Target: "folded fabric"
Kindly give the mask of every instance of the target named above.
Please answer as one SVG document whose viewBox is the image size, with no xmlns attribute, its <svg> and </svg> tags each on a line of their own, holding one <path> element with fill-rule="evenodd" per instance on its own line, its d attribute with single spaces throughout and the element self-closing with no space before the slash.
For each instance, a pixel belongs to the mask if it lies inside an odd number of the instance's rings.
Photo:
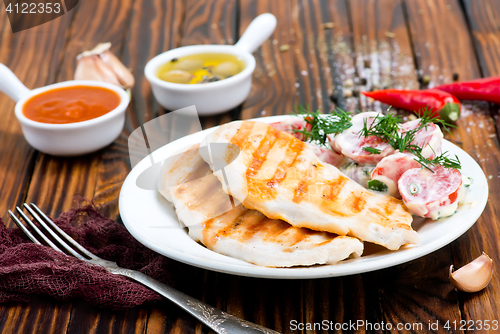
<svg viewBox="0 0 500 334">
<path fill-rule="evenodd" d="M 141 285 L 124 277 L 111 274 L 101 267 L 92 265 L 47 247 L 34 244 L 17 228 L 6 228 L 0 218 L 0 302 L 17 301 L 28 301 L 36 294 L 49 295 L 60 300 L 67 300 L 73 298 L 81 298 L 96 306 L 113 309 L 123 309 L 162 299 L 160 295 Z M 122 225 L 103 216 L 95 205 L 90 204 L 70 210 L 54 220 L 56 224 L 91 252 L 104 259 L 117 262 L 119 266 L 140 271 L 167 284 L 171 284 L 169 272 L 172 272 L 172 265 L 178 271 L 180 264 L 164 257 L 148 249 L 135 240 Z"/>
</svg>

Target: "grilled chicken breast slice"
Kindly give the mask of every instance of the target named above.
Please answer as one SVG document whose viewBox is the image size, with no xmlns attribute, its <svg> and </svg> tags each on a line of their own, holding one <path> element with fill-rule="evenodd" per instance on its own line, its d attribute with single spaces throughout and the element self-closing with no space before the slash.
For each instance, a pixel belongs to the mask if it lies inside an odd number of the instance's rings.
<svg viewBox="0 0 500 334">
<path fill-rule="evenodd" d="M 228 143 L 237 145 L 241 151 L 234 161 L 231 152 L 210 152 L 199 150 L 203 158 L 209 165 L 216 161 L 219 166 L 225 161 L 233 161 L 222 170 L 215 171 L 214 175 L 222 182 L 227 181 L 226 191 L 243 203 L 246 208 L 257 210 L 271 219 L 282 219 L 294 226 L 352 236 L 387 247 L 388 249 L 395 250 L 406 244 L 415 244 L 419 242 L 418 234 L 411 228 L 412 216 L 401 201 L 389 196 L 376 193 L 365 189 L 339 171 L 336 167 L 321 162 L 307 145 L 289 134 L 274 129 L 266 123 L 251 121 L 237 121 L 220 126 L 204 139 L 202 146 L 217 143 Z"/>
<path fill-rule="evenodd" d="M 293 226 L 281 220 L 270 219 L 255 210 L 248 210 L 241 204 L 234 206 L 230 198 L 222 189 L 221 183 L 212 173 L 210 167 L 204 162 L 195 146 L 188 150 L 176 160 L 169 160 L 163 165 L 158 184 L 159 191 L 168 200 L 174 204 L 179 220 L 188 228 L 190 237 L 216 252 L 262 266 L 277 267 L 305 266 L 317 264 L 333 264 L 350 257 L 360 257 L 363 250 L 363 243 L 357 239 Z"/>
</svg>

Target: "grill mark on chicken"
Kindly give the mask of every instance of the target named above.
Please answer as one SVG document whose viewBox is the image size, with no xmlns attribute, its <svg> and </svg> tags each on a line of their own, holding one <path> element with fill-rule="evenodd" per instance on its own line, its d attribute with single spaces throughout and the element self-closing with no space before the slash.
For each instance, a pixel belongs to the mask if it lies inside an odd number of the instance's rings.
<svg viewBox="0 0 500 334">
<path fill-rule="evenodd" d="M 246 209 L 240 204 L 240 215 L 234 218 L 231 223 L 227 218 L 228 222 L 226 226 L 216 232 L 217 235 L 227 237 L 231 236 L 239 241 L 244 242 L 253 238 L 259 233 L 263 234 L 262 241 L 272 243 L 277 242 L 285 246 L 293 246 L 305 240 L 311 235 L 319 233 L 308 229 L 298 229 L 293 227 L 289 224 L 281 220 L 269 219 L 258 211 Z M 329 234 L 332 238 L 337 235 Z M 325 243 L 331 242 L 328 239 Z M 207 227 L 210 228 L 210 223 Z"/>
<path fill-rule="evenodd" d="M 243 145 L 248 138 L 254 125 L 253 122 L 244 122 L 241 126 L 237 131 L 235 135 L 231 138 L 230 143 L 231 143 L 238 146 L 241 151 L 244 146 L 245 145 Z"/>
<path fill-rule="evenodd" d="M 243 242 L 252 239 L 256 234 L 262 230 L 265 226 L 264 220 L 267 219 L 265 216 L 254 210 L 248 210 L 246 215 L 243 215 L 239 221 L 245 226 L 244 232 L 239 235 L 239 240 Z"/>
<path fill-rule="evenodd" d="M 365 200 L 356 193 L 351 193 L 347 199 L 344 204 L 346 208 L 348 207 L 353 213 L 357 213 L 361 212 L 364 208 L 366 203 L 366 200 Z"/>
<path fill-rule="evenodd" d="M 390 200 L 389 200 L 384 207 L 384 210 L 387 215 L 391 215 L 396 209 L 397 211 L 398 206 L 400 203 L 400 201 L 394 198 Z"/>
<path fill-rule="evenodd" d="M 326 183 L 326 190 L 327 190 L 323 196 L 325 200 L 331 202 L 336 201 L 345 184 L 348 180 L 348 178 L 344 176 L 340 175 L 336 179 Z M 327 205 L 331 205 L 331 203 L 324 203 Z"/>
<path fill-rule="evenodd" d="M 393 225 L 390 219 L 387 218 L 382 212 L 379 208 L 370 208 L 369 211 L 376 215 L 377 215 L 380 220 L 379 224 L 383 226 L 389 226 Z M 410 229 L 411 231 L 411 228 Z"/>
<path fill-rule="evenodd" d="M 286 152 L 285 159 L 279 163 L 273 176 L 267 183 L 268 187 L 273 188 L 280 184 L 286 177 L 288 171 L 295 163 L 300 154 L 306 145 L 300 141 L 292 141 Z"/>
<path fill-rule="evenodd" d="M 213 214 L 218 213 L 224 212 L 233 208 L 234 208 L 234 202 L 230 201 L 233 199 L 229 195 L 220 193 L 218 189 L 216 185 L 216 191 L 214 195 L 210 196 L 211 201 L 207 201 L 205 197 L 204 203 L 200 206 L 200 210 L 207 212 L 212 212 Z M 214 203 L 218 203 L 215 206 Z"/>
<path fill-rule="evenodd" d="M 184 178 L 180 184 L 185 183 L 186 183 L 199 179 L 204 176 L 208 175 L 208 172 L 212 173 L 211 172 L 210 166 L 207 164 L 205 164 L 199 168 L 195 169 L 196 170 L 192 173 L 190 173 L 185 179 Z"/>
<path fill-rule="evenodd" d="M 271 219 L 264 216 L 263 222 L 266 227 L 266 235 L 262 238 L 266 242 L 280 242 L 282 244 L 289 240 L 281 236 L 288 233 L 292 227 L 291 225 L 281 220 Z"/>
<path fill-rule="evenodd" d="M 230 137 L 233 144 L 239 143 L 241 152 L 238 164 L 229 164 L 225 171 L 232 176 L 232 180 L 241 187 L 242 191 L 234 194 L 248 208 L 260 211 L 270 218 L 286 220 L 297 227 L 307 227 L 311 229 L 327 231 L 343 235 L 353 235 L 361 239 L 381 244 L 390 249 L 397 249 L 404 243 L 418 243 L 418 235 L 411 228 L 411 217 L 402 202 L 384 195 L 373 193 L 362 188 L 339 172 L 335 167 L 328 165 L 321 165 L 310 149 L 299 149 L 304 144 L 289 134 L 287 138 L 290 142 L 287 147 L 278 145 L 274 142 L 270 143 L 269 126 L 263 123 L 247 121 L 223 125 L 217 133 L 207 136 L 206 143 L 227 143 Z M 403 229 L 412 233 L 396 233 L 398 223 L 402 223 L 410 227 Z M 291 148 L 294 142 L 299 142 L 297 156 L 292 156 Z M 250 133 L 244 134 L 249 138 L 246 142 L 242 137 L 242 127 L 250 129 Z M 259 176 L 266 174 L 264 168 L 273 168 L 271 178 Z M 379 225 L 382 229 L 376 233 L 369 228 Z M 247 175 L 256 175 L 258 171 L 256 165 L 263 170 L 254 179 Z M 265 151 L 268 157 L 258 156 Z M 254 171 L 248 170 L 251 165 Z"/>
<path fill-rule="evenodd" d="M 199 144 L 196 144 L 190 149 L 182 153 L 182 155 L 176 160 L 171 169 L 171 170 L 175 170 L 181 168 L 185 163 L 187 161 L 193 157 L 197 154 L 197 149 L 199 146 Z"/>
<path fill-rule="evenodd" d="M 302 201 L 305 194 L 307 193 L 309 184 L 307 172 L 302 179 L 299 183 L 294 192 L 293 202 L 298 203 Z"/>
<path fill-rule="evenodd" d="M 196 188 L 200 196 L 194 199 L 188 205 L 189 208 L 195 209 L 203 204 L 204 199 L 208 198 L 214 193 L 218 190 L 218 183 L 213 180 L 209 182 L 205 182 L 204 183 L 202 179 L 198 179 L 180 186 L 175 191 L 180 194 L 186 191 L 186 187 L 192 187 Z"/>
<path fill-rule="evenodd" d="M 298 229 L 286 231 L 291 233 L 287 233 L 287 237 L 284 241 L 287 246 L 291 247 L 307 239 L 312 235 L 317 232 L 307 229 Z"/>
<path fill-rule="evenodd" d="M 247 168 L 246 173 L 247 178 L 250 178 L 256 176 L 263 164 L 266 160 L 269 152 L 279 138 L 280 132 L 271 127 L 269 127 L 264 137 L 261 141 L 259 147 L 253 155 L 253 159 Z"/>
<path fill-rule="evenodd" d="M 255 222 L 259 223 L 262 219 L 262 217 L 256 216 L 252 210 L 248 210 L 241 205 L 241 214 L 235 219 L 233 221 L 230 225 L 222 229 L 218 230 L 218 234 L 228 237 L 229 236 L 234 236 L 237 240 L 243 241 L 251 238 L 254 233 L 250 233 L 250 236 L 248 230 L 242 227 L 249 224 L 255 225 Z"/>
<path fill-rule="evenodd" d="M 258 211 L 247 209 L 241 204 L 235 207 L 228 207 L 228 199 L 233 198 L 223 191 L 220 181 L 212 174 L 206 174 L 208 165 L 199 157 L 200 164 L 196 159 L 191 161 L 192 167 L 189 172 L 185 163 L 180 170 L 173 170 L 169 169 L 167 174 L 174 178 L 177 183 L 180 179 L 193 180 L 188 184 L 177 185 L 171 182 L 171 186 L 177 188 L 173 194 L 175 206 L 181 222 L 188 226 L 191 237 L 205 245 L 209 249 L 253 263 L 270 266 L 288 267 L 298 265 L 312 265 L 318 263 L 334 263 L 346 258 L 350 255 L 359 256 L 362 250 L 362 244 L 355 238 L 344 239 L 334 234 L 314 231 L 303 228 L 294 227 L 282 220 L 268 218 Z M 206 217 L 205 219 L 198 219 L 201 225 L 189 224 L 191 217 L 190 212 Z M 215 184 L 217 191 L 212 194 L 211 189 Z M 284 145 L 279 147 L 283 149 L 290 148 Z M 202 175 L 198 180 L 193 175 Z M 272 250 L 272 256 L 268 253 Z"/>
<path fill-rule="evenodd" d="M 209 219 L 205 222 L 205 226 L 203 230 L 203 243 L 208 247 L 213 247 L 216 243 L 219 237 L 227 233 L 226 229 L 219 229 L 214 234 L 213 227 L 218 220 L 223 220 L 228 222 L 232 222 L 228 229 L 234 230 L 241 225 L 240 221 L 241 221 L 240 217 L 248 211 L 243 205 L 239 205 L 231 210 L 215 218 Z"/>
</svg>

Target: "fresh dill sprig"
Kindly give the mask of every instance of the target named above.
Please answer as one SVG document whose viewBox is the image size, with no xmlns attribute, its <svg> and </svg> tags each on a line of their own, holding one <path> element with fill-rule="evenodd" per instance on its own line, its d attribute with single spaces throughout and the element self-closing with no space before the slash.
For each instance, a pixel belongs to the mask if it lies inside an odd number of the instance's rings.
<svg viewBox="0 0 500 334">
<path fill-rule="evenodd" d="M 455 158 L 449 158 L 447 154 L 449 152 L 445 152 L 440 155 L 436 157 L 433 159 L 427 159 L 421 156 L 417 156 L 416 161 L 420 163 L 423 167 L 428 169 L 432 171 L 432 167 L 436 165 L 440 165 L 446 168 L 459 169 L 461 169 L 461 163 L 457 155 L 455 155 Z"/>
<path fill-rule="evenodd" d="M 371 147 L 364 147 L 363 150 L 372 154 L 380 154 L 382 151 L 379 149 L 378 149 Z"/>
<path fill-rule="evenodd" d="M 323 114 L 318 111 L 312 112 L 302 106 L 298 106 L 296 109 L 295 114 L 302 116 L 306 122 L 310 125 L 310 131 L 306 128 L 302 129 L 293 129 L 294 132 L 302 134 L 304 141 L 314 142 L 327 147 L 328 141 L 327 134 L 338 134 L 351 127 L 352 126 L 350 114 L 340 109 L 335 110 L 328 114 Z"/>
<path fill-rule="evenodd" d="M 449 133 L 451 133 L 449 129 L 450 128 L 456 128 L 456 126 L 445 121 L 439 118 L 438 114 L 435 114 L 432 108 L 427 105 L 426 107 L 418 110 L 416 114 L 420 115 L 421 123 L 426 125 L 430 123 L 434 123 L 442 126 L 445 131 Z"/>
<path fill-rule="evenodd" d="M 446 156 L 446 152 L 433 159 L 427 159 L 421 155 L 423 148 L 414 143 L 416 135 L 419 131 L 427 127 L 432 122 L 440 124 L 449 132 L 448 127 L 454 127 L 454 125 L 449 124 L 435 117 L 429 107 L 420 112 L 421 116 L 418 127 L 405 131 L 401 131 L 401 123 L 402 121 L 400 117 L 391 113 L 383 115 L 378 115 L 368 127 L 367 119 L 365 119 L 363 129 L 358 132 L 358 135 L 363 137 L 376 136 L 396 150 L 400 152 L 408 152 L 415 155 L 415 160 L 424 167 L 432 171 L 431 167 L 435 165 L 441 165 L 447 168 L 461 169 L 461 164 L 456 155 L 456 159 L 451 159 Z M 370 147 L 364 147 L 363 150 L 372 154 L 380 154 L 381 150 Z"/>
<path fill-rule="evenodd" d="M 369 126 L 366 118 L 362 121 L 364 122 L 363 127 L 358 133 L 360 137 L 362 136 L 366 138 L 370 136 L 375 136 L 381 139 L 381 140 L 390 144 L 393 139 L 395 133 L 397 133 L 400 128 L 400 125 L 402 121 L 400 117 L 392 113 L 388 113 L 384 115 L 377 115 L 373 121 Z"/>
</svg>

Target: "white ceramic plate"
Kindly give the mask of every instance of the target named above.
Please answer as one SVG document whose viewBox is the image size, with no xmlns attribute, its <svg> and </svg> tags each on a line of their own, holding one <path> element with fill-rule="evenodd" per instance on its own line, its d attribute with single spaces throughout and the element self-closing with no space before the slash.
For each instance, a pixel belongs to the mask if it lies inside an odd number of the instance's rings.
<svg viewBox="0 0 500 334">
<path fill-rule="evenodd" d="M 216 253 L 193 241 L 188 235 L 186 230 L 180 227 L 172 205 L 163 198 L 157 191 L 140 189 L 136 184 L 137 177 L 146 169 L 151 166 L 151 161 L 148 157 L 141 161 L 128 175 L 122 187 L 119 200 L 119 208 L 122 219 L 129 232 L 140 242 L 151 249 L 167 257 L 198 267 L 231 274 L 255 277 L 297 279 L 341 276 L 372 271 L 397 265 L 426 255 L 452 242 L 468 230 L 476 221 L 484 209 L 488 196 L 488 187 L 486 178 L 480 167 L 465 151 L 445 140 L 443 144 L 443 151 L 447 151 L 452 155 L 457 154 L 462 164 L 462 172 L 474 179 L 467 197 L 466 203 L 460 206 L 457 213 L 451 217 L 435 221 L 427 220 L 415 221 L 413 226 L 417 229 L 420 239 L 420 244 L 415 246 L 406 246 L 397 251 L 384 250 L 334 265 L 329 265 L 294 268 L 274 268 L 262 267 Z M 200 142 L 213 128 L 184 137 L 164 146 L 152 153 L 154 161 L 163 161 L 179 148 Z M 269 123 L 281 120 L 288 116 L 277 116 L 257 119 Z"/>
</svg>

